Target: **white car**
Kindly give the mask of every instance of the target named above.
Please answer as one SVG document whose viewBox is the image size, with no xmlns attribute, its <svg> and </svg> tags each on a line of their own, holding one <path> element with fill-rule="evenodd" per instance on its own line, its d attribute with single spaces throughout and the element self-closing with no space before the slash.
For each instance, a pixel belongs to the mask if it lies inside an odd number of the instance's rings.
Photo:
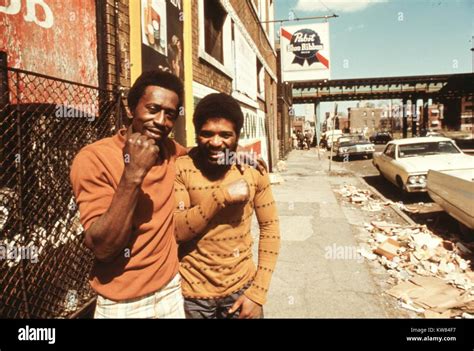
<svg viewBox="0 0 474 351">
<path fill-rule="evenodd" d="M 330 130 L 326 132 L 326 146 L 327 150 L 330 150 L 332 146 L 333 143 L 337 142 L 338 138 L 340 138 L 343 134 L 342 130 Z"/>
<path fill-rule="evenodd" d="M 433 137 L 427 138 L 421 137 L 396 140 L 389 142 L 382 153 L 374 153 L 373 160 L 373 164 L 379 171 L 381 175 L 404 191 L 409 192 L 425 192 L 427 174 L 429 170 L 441 171 L 457 169 L 468 169 L 473 167 L 474 163 L 474 157 L 464 154 L 451 139 L 443 137 Z"/>
<path fill-rule="evenodd" d="M 336 143 L 334 144 L 334 148 L 336 157 L 340 159 L 344 157 L 359 156 L 365 156 L 369 158 L 372 158 L 374 151 L 374 144 L 368 140 L 361 134 L 345 134 L 338 138 Z"/>
</svg>

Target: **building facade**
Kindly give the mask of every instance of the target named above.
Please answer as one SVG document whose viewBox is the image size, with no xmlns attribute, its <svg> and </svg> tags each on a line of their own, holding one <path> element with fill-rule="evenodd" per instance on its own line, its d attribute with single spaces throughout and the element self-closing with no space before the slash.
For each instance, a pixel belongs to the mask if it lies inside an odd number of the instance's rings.
<svg viewBox="0 0 474 351">
<path fill-rule="evenodd" d="M 471 96 L 463 97 L 461 103 L 461 121 L 460 130 L 469 132 L 474 133 L 474 98 L 471 94 Z"/>
<path fill-rule="evenodd" d="M 348 115 L 349 127 L 352 132 L 361 132 L 370 134 L 380 129 L 381 127 L 381 121 L 383 112 L 383 108 L 375 108 L 358 107 L 354 108 L 348 108 Z"/>
</svg>

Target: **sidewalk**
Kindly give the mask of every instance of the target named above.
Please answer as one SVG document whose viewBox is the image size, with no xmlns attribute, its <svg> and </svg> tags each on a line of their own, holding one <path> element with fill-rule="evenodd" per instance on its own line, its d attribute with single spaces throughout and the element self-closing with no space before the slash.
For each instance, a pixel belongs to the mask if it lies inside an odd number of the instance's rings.
<svg viewBox="0 0 474 351">
<path fill-rule="evenodd" d="M 280 254 L 265 307 L 265 317 L 272 318 L 386 318 L 399 316 L 386 296 L 382 296 L 382 288 L 375 282 L 374 273 L 368 263 L 350 255 L 350 250 L 358 247 L 357 234 L 357 227 L 363 227 L 363 218 L 339 204 L 332 188 L 348 182 L 360 182 L 357 178 L 350 176 L 330 176 L 328 172 L 328 160 L 322 157 L 319 161 L 316 150 L 306 151 L 295 150 L 291 152 L 286 163 L 288 170 L 280 174 L 284 180 L 283 184 L 272 186 L 279 212 L 282 241 Z M 326 258 L 328 250 L 344 250 L 346 247 L 348 251 L 344 258 Z M 343 168 L 333 162 L 332 171 L 343 172 Z M 255 222 L 253 232 L 258 235 L 258 227 Z M 384 279 L 383 275 L 378 280 Z"/>
</svg>

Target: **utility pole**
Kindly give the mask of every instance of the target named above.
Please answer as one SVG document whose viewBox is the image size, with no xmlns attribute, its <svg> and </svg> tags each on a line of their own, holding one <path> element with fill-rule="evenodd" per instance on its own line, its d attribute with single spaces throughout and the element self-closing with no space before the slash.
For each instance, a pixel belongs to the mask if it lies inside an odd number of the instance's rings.
<svg viewBox="0 0 474 351">
<path fill-rule="evenodd" d="M 335 103 L 335 107 L 333 119 L 332 124 L 331 143 L 330 161 L 329 164 L 329 172 L 331 172 L 331 168 L 333 155 L 334 143 L 334 137 L 335 123 L 337 114 L 337 110 L 338 108 L 337 103 Z"/>
</svg>

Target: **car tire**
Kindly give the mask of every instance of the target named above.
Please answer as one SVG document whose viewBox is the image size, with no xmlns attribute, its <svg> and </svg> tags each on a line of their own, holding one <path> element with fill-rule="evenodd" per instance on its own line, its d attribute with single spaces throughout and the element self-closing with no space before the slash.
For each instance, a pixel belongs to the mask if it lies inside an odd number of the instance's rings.
<svg viewBox="0 0 474 351">
<path fill-rule="evenodd" d="M 396 182 L 399 188 L 402 190 L 403 194 L 407 193 L 406 192 L 406 190 L 403 184 L 403 182 L 400 176 L 398 174 L 396 177 Z"/>
<path fill-rule="evenodd" d="M 474 230 L 469 228 L 463 224 L 459 222 L 458 223 L 461 236 L 466 242 L 473 242 L 474 240 Z"/>
</svg>

